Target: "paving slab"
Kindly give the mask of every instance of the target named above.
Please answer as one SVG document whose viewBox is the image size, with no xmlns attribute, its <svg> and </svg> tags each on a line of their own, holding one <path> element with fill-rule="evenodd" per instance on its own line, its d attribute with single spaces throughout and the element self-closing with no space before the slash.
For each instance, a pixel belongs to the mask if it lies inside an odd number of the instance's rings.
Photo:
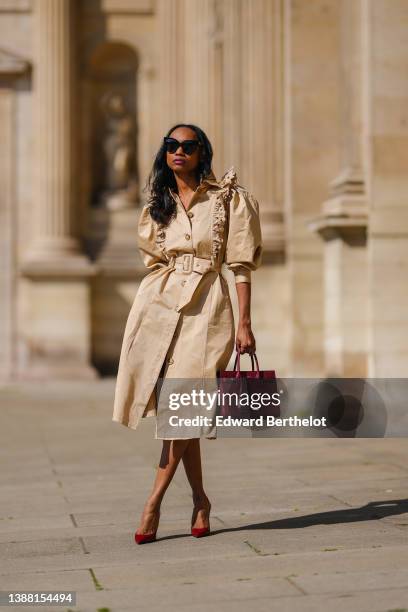
<svg viewBox="0 0 408 612">
<path fill-rule="evenodd" d="M 338 593 L 347 594 L 356 591 L 365 591 L 383 589 L 405 588 L 408 584 L 408 569 L 395 569 L 391 571 L 386 570 L 380 571 L 377 570 L 365 571 L 356 570 L 352 572 L 344 572 L 332 574 L 326 573 L 322 575 L 304 576 L 297 576 L 292 578 L 294 583 L 306 593 L 312 594 L 327 593 Z"/>
</svg>

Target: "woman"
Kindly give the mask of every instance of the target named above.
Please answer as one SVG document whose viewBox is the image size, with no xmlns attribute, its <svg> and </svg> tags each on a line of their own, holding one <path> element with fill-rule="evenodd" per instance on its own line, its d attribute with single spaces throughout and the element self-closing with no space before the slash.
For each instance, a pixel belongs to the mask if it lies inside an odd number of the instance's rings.
<svg viewBox="0 0 408 612">
<path fill-rule="evenodd" d="M 221 262 L 234 272 L 239 308 L 239 319 L 235 343 L 239 353 L 253 353 L 256 347 L 250 319 L 251 272 L 260 265 L 262 249 L 258 203 L 253 196 L 237 184 L 237 177 L 232 167 L 218 183 L 212 170 L 212 147 L 204 132 L 195 125 L 177 124 L 166 135 L 155 159 L 149 179 L 150 198 L 141 211 L 138 227 L 138 244 L 144 263 L 150 272 L 141 282 L 126 325 L 120 359 L 115 394 L 113 420 L 135 430 L 142 417 L 158 415 L 158 379 L 216 379 L 217 371 L 226 368 L 234 347 L 234 320 L 227 282 L 220 272 Z M 154 541 L 158 526 L 161 502 L 181 459 L 191 486 L 193 496 L 192 535 L 199 536 L 209 533 L 210 502 L 203 488 L 199 436 L 182 439 L 160 435 L 156 426 L 156 438 L 163 439 L 162 453 L 153 489 L 146 503 L 135 538 L 137 543 Z M 207 432 L 206 438 L 215 438 L 214 432 Z"/>
</svg>

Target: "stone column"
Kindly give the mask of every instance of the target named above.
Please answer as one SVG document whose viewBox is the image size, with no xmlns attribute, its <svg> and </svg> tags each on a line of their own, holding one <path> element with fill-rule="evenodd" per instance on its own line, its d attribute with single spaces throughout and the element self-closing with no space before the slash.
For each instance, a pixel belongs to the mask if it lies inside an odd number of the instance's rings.
<svg viewBox="0 0 408 612">
<path fill-rule="evenodd" d="M 324 341 L 325 353 L 325 371 L 327 375 L 350 376 L 366 376 L 368 364 L 368 276 L 366 234 L 368 213 L 367 196 L 367 163 L 366 148 L 367 118 L 366 99 L 368 67 L 366 63 L 366 37 L 367 17 L 365 13 L 365 0 L 345 0 L 341 3 L 340 26 L 341 37 L 340 44 L 341 89 L 340 156 L 341 170 L 329 186 L 329 198 L 323 205 L 322 214 L 309 224 L 310 229 L 318 232 L 324 241 L 324 291 L 325 313 Z"/>
<path fill-rule="evenodd" d="M 184 21 L 185 37 L 184 72 L 181 80 L 185 83 L 183 107 L 186 122 L 198 124 L 207 134 L 213 146 L 214 152 L 213 166 L 216 175 L 220 176 L 224 171 L 223 146 L 223 79 L 224 75 L 223 54 L 223 24 L 222 3 L 218 0 L 185 0 Z"/>
<path fill-rule="evenodd" d="M 157 137 L 157 145 L 154 150 L 159 146 L 161 137 L 173 124 L 184 121 L 185 105 L 185 32 L 184 27 L 186 16 L 186 0 L 157 0 L 159 60 L 159 68 L 156 94 Z"/>
<path fill-rule="evenodd" d="M 240 183 L 253 193 L 259 202 L 262 222 L 263 252 L 263 265 L 254 277 L 253 297 L 256 328 L 265 331 L 256 338 L 259 354 L 264 362 L 273 363 L 281 373 L 287 372 L 289 344 L 288 315 L 288 271 L 285 265 L 285 245 L 283 207 L 284 197 L 284 145 L 283 34 L 283 4 L 281 0 L 241 0 L 239 4 L 232 1 L 232 10 L 240 11 L 240 29 L 235 34 L 239 43 L 240 79 L 239 101 L 241 116 L 233 134 L 237 144 L 230 154 L 234 158 L 236 148 Z M 271 303 L 275 316 L 271 317 Z"/>
<path fill-rule="evenodd" d="M 17 103 L 18 90 L 21 83 L 20 79 L 27 78 L 31 65 L 26 61 L 0 49 L 0 183 L 1 187 L 0 200 L 0 316 L 0 383 L 12 380 L 15 374 L 17 358 L 17 338 L 18 328 L 16 315 L 18 288 L 17 273 L 18 243 L 19 233 L 15 231 L 18 223 L 18 198 L 16 192 L 15 180 L 18 175 L 18 157 L 16 153 L 18 108 Z"/>
<path fill-rule="evenodd" d="M 242 17 L 241 0 L 223 0 L 223 42 L 224 58 L 223 65 L 224 69 L 223 82 L 224 104 L 223 141 L 224 158 L 223 162 L 226 169 L 233 164 L 240 173 L 242 166 L 241 160 L 242 138 L 242 80 L 241 76 L 242 68 L 241 56 L 242 42 Z"/>
<path fill-rule="evenodd" d="M 75 133 L 78 129 L 77 114 L 75 110 L 75 59 L 72 38 L 74 34 L 76 0 L 37 0 L 35 4 L 35 24 L 36 64 L 34 76 L 35 98 L 35 155 L 34 159 L 35 175 L 35 218 L 33 242 L 29 259 L 37 262 L 41 261 L 50 265 L 55 259 L 64 260 L 64 266 L 75 264 L 82 265 L 85 261 L 78 246 L 75 208 L 77 203 L 76 182 L 76 166 Z"/>
<path fill-rule="evenodd" d="M 94 377 L 94 369 L 89 366 L 90 352 L 90 311 L 89 276 L 95 271 L 80 250 L 76 228 L 77 210 L 76 180 L 79 169 L 75 167 L 76 153 L 74 136 L 78 128 L 78 115 L 75 111 L 76 82 L 74 49 L 76 0 L 37 0 L 34 5 L 35 41 L 36 45 L 34 79 L 35 112 L 34 133 L 34 197 L 33 240 L 21 266 L 26 282 L 22 295 L 24 316 L 24 340 L 26 347 L 25 361 L 21 366 L 21 377 Z"/>
<path fill-rule="evenodd" d="M 242 120 L 239 129 L 241 136 L 241 180 L 258 198 L 262 209 L 264 252 L 266 258 L 281 260 L 284 246 L 283 225 L 283 44 L 283 29 L 282 25 L 283 13 L 281 0 L 242 0 L 242 23 L 240 39 L 240 47 L 242 71 L 241 86 L 242 110 Z"/>
</svg>

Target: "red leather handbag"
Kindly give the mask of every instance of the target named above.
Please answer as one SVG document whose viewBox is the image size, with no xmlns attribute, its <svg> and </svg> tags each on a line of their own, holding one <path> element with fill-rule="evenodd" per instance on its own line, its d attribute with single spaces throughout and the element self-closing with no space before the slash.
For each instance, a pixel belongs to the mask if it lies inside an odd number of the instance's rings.
<svg viewBox="0 0 408 612">
<path fill-rule="evenodd" d="M 251 360 L 252 370 L 248 371 L 241 370 L 240 363 L 241 354 L 237 351 L 232 371 L 224 370 L 220 370 L 217 375 L 218 381 L 218 386 L 221 402 L 218 408 L 218 413 L 225 417 L 228 416 L 245 418 L 272 415 L 276 417 L 280 415 L 280 407 L 271 403 L 264 405 L 259 402 L 260 394 L 270 394 L 277 393 L 277 383 L 275 370 L 260 370 L 256 353 L 250 354 Z M 225 401 L 221 398 L 226 398 L 228 402 Z"/>
</svg>

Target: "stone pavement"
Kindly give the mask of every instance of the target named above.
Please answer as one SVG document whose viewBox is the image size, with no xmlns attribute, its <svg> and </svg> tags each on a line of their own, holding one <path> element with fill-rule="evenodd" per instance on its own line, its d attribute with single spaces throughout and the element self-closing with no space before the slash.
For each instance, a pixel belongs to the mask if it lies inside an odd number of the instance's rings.
<svg viewBox="0 0 408 612">
<path fill-rule="evenodd" d="M 150 490 L 162 443 L 154 438 L 154 418 L 145 419 L 135 432 L 111 421 L 114 379 L 93 382 L 8 384 L 0 390 L 1 443 L 0 590 L 76 590 L 77 606 L 42 607 L 37 610 L 95 612 L 102 609 L 112 612 L 173 610 L 198 612 L 211 610 L 226 612 L 234 610 L 315 612 L 321 610 L 357 612 L 408 610 L 408 447 L 406 439 L 336 440 L 310 439 L 219 439 L 202 441 L 206 488 L 212 503 L 211 525 L 214 535 L 199 540 L 189 535 L 192 506 L 188 483 L 181 464 L 163 503 L 158 542 L 136 547 L 133 537 L 145 499 Z M 16 610 L 35 609 L 21 606 Z"/>
</svg>

